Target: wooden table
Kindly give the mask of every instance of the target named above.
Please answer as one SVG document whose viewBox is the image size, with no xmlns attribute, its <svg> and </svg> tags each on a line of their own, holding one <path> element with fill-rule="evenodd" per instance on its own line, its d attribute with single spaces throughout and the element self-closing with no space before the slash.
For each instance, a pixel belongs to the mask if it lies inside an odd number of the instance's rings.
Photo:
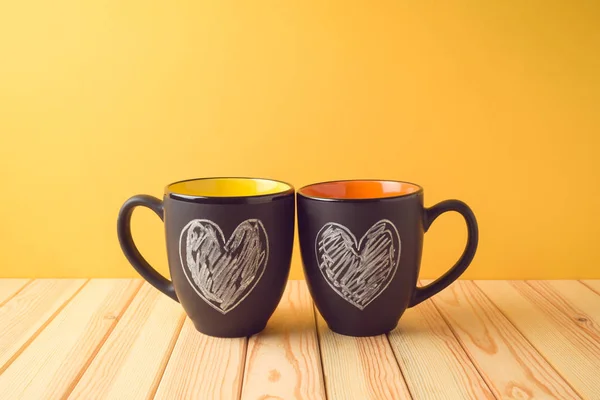
<svg viewBox="0 0 600 400">
<path fill-rule="evenodd" d="M 460 281 L 430 300 L 406 312 L 397 329 L 387 335 L 365 338 L 354 338 L 331 333 L 315 310 L 303 281 L 291 281 L 279 307 L 265 331 L 248 339 L 223 339 L 207 337 L 197 332 L 179 305 L 140 280 L 14 280 L 0 280 L 0 398 L 9 400 L 77 398 L 86 399 L 118 398 L 125 399 L 344 399 L 474 399 L 515 398 L 600 399 L 600 281 Z"/>
</svg>

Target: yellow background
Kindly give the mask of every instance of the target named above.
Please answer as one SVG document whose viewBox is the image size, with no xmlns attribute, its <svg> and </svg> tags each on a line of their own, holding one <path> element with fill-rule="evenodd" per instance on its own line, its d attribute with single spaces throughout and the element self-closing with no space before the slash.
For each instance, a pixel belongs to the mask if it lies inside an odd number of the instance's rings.
<svg viewBox="0 0 600 400">
<path fill-rule="evenodd" d="M 600 1 L 484 1 L 480 2 L 380 1 L 255 1 L 251 2 L 139 1 L 56 1 L 2 1 L 0 18 L 0 277 L 137 276 L 120 251 L 114 231 L 118 209 L 126 198 L 139 192 L 160 196 L 165 185 L 175 180 L 204 176 L 244 175 L 282 179 L 298 187 L 315 181 L 354 178 L 386 178 L 414 181 L 424 186 L 427 206 L 448 198 L 459 198 L 472 206 L 479 220 L 481 239 L 477 256 L 464 278 L 600 278 L 600 157 Z M 459 216 L 449 215 L 438 220 L 426 236 L 421 278 L 435 278 L 450 266 L 462 251 L 466 230 Z M 143 253 L 162 273 L 168 271 L 161 223 L 149 210 L 134 213 L 134 235 Z M 296 246 L 292 278 L 302 277 L 299 254 Z"/>
</svg>

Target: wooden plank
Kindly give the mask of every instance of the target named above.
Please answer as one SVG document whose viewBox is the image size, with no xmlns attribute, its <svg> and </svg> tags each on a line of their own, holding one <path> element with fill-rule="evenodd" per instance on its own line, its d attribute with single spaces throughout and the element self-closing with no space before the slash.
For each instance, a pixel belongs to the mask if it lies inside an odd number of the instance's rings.
<svg viewBox="0 0 600 400">
<path fill-rule="evenodd" d="M 321 315 L 317 312 L 317 324 L 327 397 L 331 399 L 359 400 L 374 399 L 411 399 L 410 394 L 401 373 L 386 335 L 370 337 L 353 337 L 336 334 L 329 329 Z"/>
<path fill-rule="evenodd" d="M 2 306 L 15 295 L 27 284 L 32 281 L 28 279 L 0 279 L 0 306 Z"/>
<path fill-rule="evenodd" d="M 70 393 L 72 388 L 91 361 L 142 283 L 138 280 L 92 280 L 77 294 L 8 368 L 0 376 L 0 392 L 5 399 L 47 399 L 62 398 Z"/>
<path fill-rule="evenodd" d="M 563 313 L 548 301 L 538 292 L 525 282 L 519 281 L 476 281 L 476 283 L 512 323 L 574 389 L 585 398 L 596 399 L 600 398 L 600 387 L 597 383 L 597 378 L 600 374 L 600 337 L 583 328 L 579 323 Z"/>
<path fill-rule="evenodd" d="M 265 330 L 249 339 L 244 376 L 242 399 L 254 400 L 265 399 L 324 399 L 325 397 L 314 311 L 309 293 L 303 281 L 290 281 L 278 308 L 270 320 Z"/>
<path fill-rule="evenodd" d="M 576 399 L 580 398 L 565 381 L 479 289 L 471 282 L 459 281 L 433 297 L 433 301 L 456 335 L 490 388 L 497 398 L 512 398 L 516 399 L 539 398 Z"/>
<path fill-rule="evenodd" d="M 427 300 L 415 307 L 405 311 L 396 329 L 388 334 L 390 342 L 410 391 L 414 399 L 494 399 L 493 395 L 458 341 L 431 301 Z"/>
<path fill-rule="evenodd" d="M 0 373 L 6 369 L 29 343 L 61 309 L 68 300 L 74 296 L 87 280 L 81 279 L 74 280 L 43 279 L 33 281 L 25 287 L 0 308 Z"/>
<path fill-rule="evenodd" d="M 591 289 L 580 282 L 572 280 L 549 280 L 547 281 L 528 281 L 526 282 L 540 293 L 551 303 L 584 329 L 588 330 L 595 336 L 600 337 L 600 296 Z"/>
<path fill-rule="evenodd" d="M 150 399 L 155 393 L 184 321 L 185 315 L 180 305 L 146 283 L 142 287 L 89 367 L 69 397 L 73 399 L 109 399 L 113 398 L 134 399 Z"/>
<path fill-rule="evenodd" d="M 581 280 L 580 282 L 582 283 L 592 290 L 596 293 L 600 295 L 600 280 Z"/>
<path fill-rule="evenodd" d="M 240 397 L 247 340 L 246 338 L 235 338 L 231 339 L 210 337 L 197 332 L 190 318 L 186 318 L 180 335 L 167 366 L 162 380 L 158 388 L 155 399 L 200 399 L 204 400 L 213 399 L 239 399 Z"/>
</svg>

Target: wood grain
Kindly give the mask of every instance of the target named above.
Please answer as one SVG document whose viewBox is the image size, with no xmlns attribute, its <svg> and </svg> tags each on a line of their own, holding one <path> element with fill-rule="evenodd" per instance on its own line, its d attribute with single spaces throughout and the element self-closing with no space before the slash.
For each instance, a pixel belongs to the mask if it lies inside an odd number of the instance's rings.
<svg viewBox="0 0 600 400">
<path fill-rule="evenodd" d="M 396 329 L 388 334 L 390 342 L 410 391 L 414 399 L 494 399 L 493 395 L 450 329 L 429 299 L 428 300 L 415 307 L 405 311 Z"/>
<path fill-rule="evenodd" d="M 460 399 L 477 398 L 600 399 L 600 280 L 566 281 L 460 281 L 404 314 L 397 328 L 386 336 L 356 338 L 332 333 L 318 312 L 316 327 L 314 307 L 304 282 L 290 281 L 278 309 L 265 330 L 249 339 L 218 339 L 198 333 L 179 305 L 140 280 L 0 280 L 0 399 L 122 398 L 195 399 L 373 399 Z"/>
<path fill-rule="evenodd" d="M 580 280 L 582 281 L 579 281 L 592 290 L 596 293 L 600 295 L 600 280 Z"/>
<path fill-rule="evenodd" d="M 246 348 L 247 338 L 235 338 L 231 339 L 210 337 L 197 332 L 190 318 L 186 318 L 181 332 L 166 368 L 163 378 L 158 388 L 155 399 L 173 400 L 178 399 L 227 400 L 240 398 Z"/>
<path fill-rule="evenodd" d="M 0 279 L 0 306 L 3 306 L 5 302 L 11 299 L 15 295 L 27 284 L 32 281 L 28 279 Z"/>
<path fill-rule="evenodd" d="M 113 331 L 69 397 L 73 399 L 110 399 L 114 398 L 133 399 L 146 399 L 154 395 L 174 346 L 185 317 L 180 305 L 151 286 L 145 283 L 123 315 Z"/>
<path fill-rule="evenodd" d="M 458 281 L 432 298 L 435 304 L 449 324 L 481 374 L 497 398 L 510 399 L 534 398 L 539 399 L 579 399 L 578 395 L 496 307 L 472 282 Z"/>
<path fill-rule="evenodd" d="M 92 359 L 139 287 L 140 281 L 124 280 L 92 280 L 79 292 L 5 371 L 0 377 L 0 392 L 5 399 L 54 399 L 66 396 Z"/>
<path fill-rule="evenodd" d="M 327 398 L 332 399 L 356 400 L 377 399 L 411 399 L 410 394 L 401 373 L 386 335 L 370 337 L 351 337 L 334 333 L 327 326 L 321 315 L 317 311 L 317 322 Z"/>
<path fill-rule="evenodd" d="M 596 399 L 600 398 L 600 387 L 597 383 L 600 375 L 600 337 L 595 334 L 569 316 L 563 313 L 526 282 L 518 281 L 476 281 L 476 283 L 521 333 L 568 382 L 583 398 Z"/>
<path fill-rule="evenodd" d="M 249 339 L 244 376 L 242 399 L 252 400 L 267 399 L 312 399 L 316 400 L 325 398 L 318 341 L 313 306 L 309 293 L 304 282 L 290 280 L 277 310 L 271 318 L 265 330 Z"/>
<path fill-rule="evenodd" d="M 86 281 L 82 279 L 72 280 L 54 280 L 44 279 L 34 281 L 25 287 L 0 308 L 0 373 L 7 368 L 14 359 L 45 326 L 71 297 L 83 286 Z"/>
<path fill-rule="evenodd" d="M 591 289 L 580 282 L 571 280 L 551 280 L 546 281 L 528 281 L 526 282 L 540 293 L 551 303 L 562 312 L 571 318 L 575 322 L 584 329 L 589 330 L 591 334 L 600 337 L 600 296 Z"/>
</svg>

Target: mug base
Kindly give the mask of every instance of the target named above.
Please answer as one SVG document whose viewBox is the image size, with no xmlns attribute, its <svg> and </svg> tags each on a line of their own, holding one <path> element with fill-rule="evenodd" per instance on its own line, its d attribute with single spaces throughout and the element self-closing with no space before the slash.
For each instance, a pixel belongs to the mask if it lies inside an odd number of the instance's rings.
<svg viewBox="0 0 600 400">
<path fill-rule="evenodd" d="M 394 330 L 397 326 L 397 322 L 393 324 L 388 326 L 369 327 L 361 326 L 344 326 L 331 324 L 327 323 L 327 325 L 332 332 L 345 336 L 356 337 L 368 337 L 379 336 L 390 332 Z"/>
<path fill-rule="evenodd" d="M 208 336 L 220 338 L 239 338 L 248 337 L 259 333 L 264 330 L 266 326 L 266 322 L 253 327 L 241 329 L 230 329 L 226 330 L 222 329 L 207 329 L 207 327 L 202 327 L 198 324 L 196 322 L 192 321 L 196 330 L 201 333 Z"/>
</svg>

